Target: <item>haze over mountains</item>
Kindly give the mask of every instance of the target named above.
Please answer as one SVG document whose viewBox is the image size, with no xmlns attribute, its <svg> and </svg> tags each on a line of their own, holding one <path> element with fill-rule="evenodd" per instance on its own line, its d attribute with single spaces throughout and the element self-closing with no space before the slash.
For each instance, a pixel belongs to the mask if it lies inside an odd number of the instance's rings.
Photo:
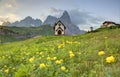
<svg viewBox="0 0 120 77">
<path fill-rule="evenodd" d="M 14 22 L 15 23 L 8 24 L 8 26 L 12 26 L 23 27 L 32 27 L 30 26 L 36 27 L 41 25 L 42 23 L 43 22 L 39 19 L 33 19 L 33 18 L 29 16 L 24 19 L 23 20 Z"/>
<path fill-rule="evenodd" d="M 24 27 L 37 27 L 43 25 L 47 25 L 54 26 L 54 25 L 58 20 L 62 21 L 65 26 L 66 26 L 66 30 L 65 34 L 69 35 L 80 34 L 86 32 L 84 31 L 79 29 L 76 25 L 72 23 L 71 19 L 67 11 L 64 11 L 62 16 L 59 18 L 57 18 L 53 16 L 49 15 L 43 23 L 40 19 L 33 19 L 33 18 L 29 16 L 24 19 L 20 21 L 17 21 L 13 23 L 7 25 L 7 26 L 11 26 Z"/>
</svg>

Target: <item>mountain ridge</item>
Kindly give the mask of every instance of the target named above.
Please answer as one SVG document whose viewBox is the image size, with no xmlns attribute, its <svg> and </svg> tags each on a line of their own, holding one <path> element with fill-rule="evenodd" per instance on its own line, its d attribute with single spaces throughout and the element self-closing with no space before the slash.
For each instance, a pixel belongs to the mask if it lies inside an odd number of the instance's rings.
<svg viewBox="0 0 120 77">
<path fill-rule="evenodd" d="M 56 17 L 49 15 L 48 15 L 46 19 L 43 23 L 42 25 L 49 25 L 54 26 L 54 25 L 58 19 Z"/>
<path fill-rule="evenodd" d="M 34 19 L 30 16 L 28 16 L 23 19 L 19 21 L 17 21 L 13 23 L 8 24 L 7 26 L 11 26 L 24 27 L 37 27 L 43 25 L 49 25 L 53 27 L 56 22 L 60 20 L 66 27 L 65 34 L 68 35 L 82 34 L 86 32 L 84 30 L 80 30 L 78 26 L 74 24 L 71 20 L 69 13 L 65 10 L 61 16 L 59 17 L 61 18 L 58 18 L 54 16 L 48 15 L 45 21 L 43 22 L 39 19 Z"/>
<path fill-rule="evenodd" d="M 45 25 L 46 23 L 46 26 L 49 22 L 49 25 L 53 26 L 55 24 L 53 22 L 59 21 L 60 20 L 66 27 L 65 34 L 68 35 L 72 35 L 85 33 L 85 31 L 79 29 L 79 27 L 78 27 L 74 24 L 73 23 L 71 20 L 70 16 L 67 11 L 64 11 L 61 17 L 56 19 L 57 18 L 53 16 L 51 17 L 48 16 L 45 21 L 44 24 Z M 52 20 L 52 21 L 51 22 L 51 20 Z M 51 24 L 50 25 L 50 23 L 51 23 Z"/>
<path fill-rule="evenodd" d="M 40 26 L 42 23 L 43 22 L 39 19 L 34 19 L 30 16 L 28 16 L 23 19 L 19 21 L 17 21 L 13 23 L 7 25 L 7 26 L 11 26 L 24 27 L 33 27 L 31 26 L 35 27 Z"/>
</svg>

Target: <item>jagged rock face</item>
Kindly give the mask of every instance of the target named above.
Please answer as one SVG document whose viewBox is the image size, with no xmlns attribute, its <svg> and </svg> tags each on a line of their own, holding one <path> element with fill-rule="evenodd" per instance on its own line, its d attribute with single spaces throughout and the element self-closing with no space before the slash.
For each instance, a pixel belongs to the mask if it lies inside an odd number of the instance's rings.
<svg viewBox="0 0 120 77">
<path fill-rule="evenodd" d="M 55 23 L 60 20 L 66 27 L 65 34 L 67 35 L 71 35 L 85 33 L 85 31 L 80 30 L 76 25 L 72 23 L 71 19 L 67 11 L 64 11 L 63 14 L 59 19 L 53 16 L 49 15 L 43 23 L 42 22 L 40 19 L 33 19 L 33 18 L 29 16 L 24 19 L 20 21 L 17 21 L 13 23 L 7 25 L 5 26 L 9 26 L 24 27 L 37 27 L 41 25 L 49 25 L 54 26 Z"/>
<path fill-rule="evenodd" d="M 49 25 L 54 26 L 54 25 L 57 20 L 57 18 L 53 16 L 49 15 L 44 22 L 43 25 Z"/>
<path fill-rule="evenodd" d="M 48 16 L 44 22 L 43 25 L 49 25 L 53 26 L 56 22 L 60 20 L 66 27 L 65 34 L 67 35 L 71 35 L 84 33 L 84 31 L 80 30 L 77 26 L 73 24 L 69 15 L 67 11 L 64 11 L 62 16 L 58 19 L 56 17 L 52 16 Z"/>
<path fill-rule="evenodd" d="M 33 19 L 33 18 L 29 16 L 24 19 L 20 21 L 17 21 L 8 25 L 8 26 L 12 26 L 23 27 L 32 27 L 32 26 L 36 27 L 41 25 L 42 21 L 39 19 Z"/>
<path fill-rule="evenodd" d="M 76 25 L 73 24 L 67 11 L 64 11 L 63 15 L 60 17 L 60 21 L 63 22 L 66 27 L 66 29 L 65 34 L 70 35 L 79 34 L 83 33 L 83 31 L 79 29 Z"/>
</svg>

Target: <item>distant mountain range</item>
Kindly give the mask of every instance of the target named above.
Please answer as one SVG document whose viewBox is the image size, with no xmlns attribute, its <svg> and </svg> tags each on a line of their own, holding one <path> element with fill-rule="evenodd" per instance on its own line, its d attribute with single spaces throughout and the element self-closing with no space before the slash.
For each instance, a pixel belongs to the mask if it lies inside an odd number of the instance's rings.
<svg viewBox="0 0 120 77">
<path fill-rule="evenodd" d="M 43 23 L 42 22 L 40 19 L 33 19 L 33 18 L 29 16 L 24 19 L 20 21 L 17 21 L 13 23 L 8 24 L 7 26 L 11 26 L 24 27 L 37 27 L 43 25 L 47 25 L 54 26 L 54 25 L 59 19 L 62 23 L 63 21 L 63 23 L 66 27 L 66 31 L 65 34 L 68 35 L 72 35 L 85 33 L 85 31 L 79 29 L 76 25 L 72 23 L 71 19 L 67 11 L 64 11 L 62 16 L 59 18 L 57 18 L 53 16 L 49 15 Z"/>
<path fill-rule="evenodd" d="M 20 21 L 17 21 L 13 23 L 7 25 L 7 26 L 11 26 L 24 27 L 37 27 L 41 25 L 42 23 L 43 22 L 39 19 L 33 19 L 33 18 L 29 16 L 24 19 Z"/>
</svg>

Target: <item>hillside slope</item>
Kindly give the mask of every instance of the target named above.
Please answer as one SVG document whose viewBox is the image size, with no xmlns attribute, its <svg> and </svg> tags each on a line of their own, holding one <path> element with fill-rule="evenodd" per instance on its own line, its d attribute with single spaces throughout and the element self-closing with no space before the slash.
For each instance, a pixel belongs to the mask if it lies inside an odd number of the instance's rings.
<svg viewBox="0 0 120 77">
<path fill-rule="evenodd" d="M 4 31 L 5 32 L 0 32 L 0 40 L 2 43 L 11 42 L 15 41 L 22 40 L 30 38 L 37 36 L 47 36 L 54 35 L 54 32 L 53 27 L 52 27 L 48 25 L 41 25 L 43 26 L 35 27 L 19 27 L 11 26 L 13 27 L 4 26 L 2 27 Z M 0 30 L 2 30 L 1 28 Z M 6 32 L 7 30 L 7 34 Z M 11 32 L 13 33 L 10 33 Z"/>
<path fill-rule="evenodd" d="M 120 29 L 112 29 L 114 30 L 109 30 L 93 33 L 89 33 L 81 35 L 73 36 L 48 36 L 38 37 L 23 41 L 11 43 L 9 44 L 1 44 L 0 47 L 0 76 L 3 77 L 51 77 L 120 77 Z M 106 54 L 99 54 L 97 53 L 101 51 L 102 51 Z M 109 58 L 109 64 L 106 60 L 106 58 Z M 114 57 L 109 57 L 109 56 L 113 56 Z"/>
</svg>

